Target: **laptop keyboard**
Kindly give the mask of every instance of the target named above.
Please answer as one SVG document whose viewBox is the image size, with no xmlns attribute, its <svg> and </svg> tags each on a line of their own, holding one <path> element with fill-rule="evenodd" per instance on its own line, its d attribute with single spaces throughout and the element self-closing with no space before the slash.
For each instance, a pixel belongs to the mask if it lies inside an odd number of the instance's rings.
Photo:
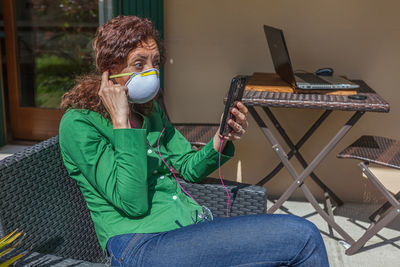
<svg viewBox="0 0 400 267">
<path fill-rule="evenodd" d="M 295 73 L 295 75 L 303 80 L 308 83 L 315 84 L 332 84 L 322 79 L 316 75 L 312 73 Z"/>
</svg>

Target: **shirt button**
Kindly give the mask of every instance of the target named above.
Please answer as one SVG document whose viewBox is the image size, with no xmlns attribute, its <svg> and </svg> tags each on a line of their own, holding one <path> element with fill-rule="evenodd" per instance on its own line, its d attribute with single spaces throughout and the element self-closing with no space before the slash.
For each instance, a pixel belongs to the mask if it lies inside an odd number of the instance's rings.
<svg viewBox="0 0 400 267">
<path fill-rule="evenodd" d="M 173 198 L 174 201 L 175 199 L 176 201 L 177 197 L 175 194 L 172 198 Z"/>
<path fill-rule="evenodd" d="M 150 149 L 146 152 L 149 154 L 153 153 L 152 152 L 152 150 Z"/>
<path fill-rule="evenodd" d="M 165 178 L 164 174 L 163 176 L 160 176 L 160 179 L 164 179 Z"/>
<path fill-rule="evenodd" d="M 157 174 L 158 172 L 159 171 L 155 170 L 154 169 L 153 174 Z"/>
</svg>

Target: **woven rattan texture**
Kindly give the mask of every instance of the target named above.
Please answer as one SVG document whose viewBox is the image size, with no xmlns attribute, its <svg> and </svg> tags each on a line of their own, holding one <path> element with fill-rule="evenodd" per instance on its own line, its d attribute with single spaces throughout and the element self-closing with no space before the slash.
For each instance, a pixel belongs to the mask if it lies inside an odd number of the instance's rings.
<svg viewBox="0 0 400 267">
<path fill-rule="evenodd" d="M 383 165 L 389 167 L 400 169 L 400 141 L 395 140 L 388 138 L 376 136 L 362 136 L 348 147 L 337 155 L 337 157 L 342 158 L 351 158 L 369 162 Z"/>
<path fill-rule="evenodd" d="M 266 189 L 262 187 L 230 182 L 226 186 L 231 198 L 229 212 L 231 216 L 235 216 L 266 213 Z M 226 191 L 217 179 L 209 178 L 207 182 L 210 182 L 211 179 L 215 180 L 215 183 L 199 184 L 191 184 L 181 181 L 182 186 L 202 205 L 208 206 L 215 216 L 222 217 L 226 216 L 227 199 L 228 201 Z"/>
<path fill-rule="evenodd" d="M 68 175 L 62 163 L 58 143 L 58 137 L 53 137 L 12 156 L 0 161 L 0 222 L 3 226 L 6 233 L 18 228 L 23 230 L 27 234 L 24 243 L 26 247 L 32 245 L 34 251 L 46 254 L 52 254 L 67 258 L 83 260 L 93 262 L 105 262 L 105 258 L 98 243 L 91 218 L 82 195 L 75 183 Z M 237 183 L 227 182 L 231 197 L 231 216 L 238 215 L 264 213 L 266 206 L 266 188 Z M 182 182 L 183 186 L 203 205 L 208 206 L 216 216 L 223 216 L 225 212 L 227 199 L 225 191 L 217 180 L 207 179 L 213 184 L 194 184 Z"/>
<path fill-rule="evenodd" d="M 360 80 L 352 80 L 361 86 L 357 89 L 358 94 L 367 96 L 367 100 L 353 100 L 347 97 L 349 96 L 336 95 L 314 94 L 289 93 L 269 92 L 261 91 L 245 90 L 242 100 L 243 103 L 250 106 L 264 106 L 275 107 L 298 108 L 322 109 L 329 110 L 360 111 L 383 112 L 389 112 L 389 104 L 377 94 L 364 82 Z"/>
<path fill-rule="evenodd" d="M 217 131 L 220 125 L 216 124 L 198 124 L 180 123 L 176 123 L 178 124 L 174 124 L 175 128 L 193 145 L 198 145 L 203 146 L 207 144 L 213 137 Z"/>
<path fill-rule="evenodd" d="M 17 228 L 25 231 L 26 237 L 23 243 L 27 246 L 33 245 L 33 251 L 94 262 L 105 262 L 105 258 L 97 240 L 89 213 L 82 195 L 73 180 L 69 178 L 61 160 L 57 136 L 43 142 L 3 160 L 0 164 L 0 216 L 5 232 L 9 232 Z"/>
</svg>

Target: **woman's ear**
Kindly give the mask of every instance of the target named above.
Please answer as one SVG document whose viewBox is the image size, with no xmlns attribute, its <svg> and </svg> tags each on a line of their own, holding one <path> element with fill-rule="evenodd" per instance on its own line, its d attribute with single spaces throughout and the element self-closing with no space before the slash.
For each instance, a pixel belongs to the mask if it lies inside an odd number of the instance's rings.
<svg viewBox="0 0 400 267">
<path fill-rule="evenodd" d="M 116 82 L 115 78 L 111 78 L 109 79 L 114 85 L 117 84 L 117 80 Z M 113 75 L 113 73 L 109 68 L 108 72 L 109 76 Z"/>
<path fill-rule="evenodd" d="M 114 79 L 116 78 L 114 78 L 109 79 L 111 80 L 113 84 L 117 84 L 116 80 Z"/>
</svg>

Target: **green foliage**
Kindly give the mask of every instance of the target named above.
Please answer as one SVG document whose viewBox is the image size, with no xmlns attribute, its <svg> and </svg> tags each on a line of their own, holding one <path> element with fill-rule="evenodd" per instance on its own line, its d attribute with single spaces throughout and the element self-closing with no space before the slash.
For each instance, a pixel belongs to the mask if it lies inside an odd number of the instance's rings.
<svg viewBox="0 0 400 267">
<path fill-rule="evenodd" d="M 71 88 L 73 87 L 76 76 L 87 72 L 92 68 L 88 61 L 83 58 L 61 57 L 62 56 L 46 54 L 40 57 L 36 57 L 35 61 L 36 69 L 36 107 L 53 108 L 58 106 L 61 100 L 62 95 Z"/>
<path fill-rule="evenodd" d="M 33 87 L 35 90 L 35 104 L 37 107 L 52 108 L 57 108 L 61 100 L 61 96 L 74 85 L 74 81 L 77 76 L 90 72 L 93 64 L 91 43 L 96 29 L 98 25 L 98 1 L 90 0 L 37 0 L 32 3 L 31 15 L 32 25 L 43 25 L 35 29 L 30 35 L 22 36 L 26 47 L 31 48 L 26 53 L 33 53 L 34 63 L 35 83 Z"/>
<path fill-rule="evenodd" d="M 34 16 L 49 21 L 60 21 L 77 22 L 88 21 L 92 20 L 97 21 L 98 19 L 98 1 L 92 0 L 37 0 L 33 2 L 34 8 Z"/>
</svg>

